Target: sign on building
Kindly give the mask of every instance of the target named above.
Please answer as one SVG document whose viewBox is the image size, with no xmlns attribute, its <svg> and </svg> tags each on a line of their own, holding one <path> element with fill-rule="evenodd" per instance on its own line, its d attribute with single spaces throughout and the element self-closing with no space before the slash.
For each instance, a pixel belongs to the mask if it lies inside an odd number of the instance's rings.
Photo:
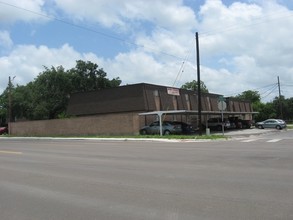
<svg viewBox="0 0 293 220">
<path fill-rule="evenodd" d="M 180 94 L 179 89 L 175 88 L 167 88 L 167 93 L 170 95 L 180 96 Z"/>
</svg>

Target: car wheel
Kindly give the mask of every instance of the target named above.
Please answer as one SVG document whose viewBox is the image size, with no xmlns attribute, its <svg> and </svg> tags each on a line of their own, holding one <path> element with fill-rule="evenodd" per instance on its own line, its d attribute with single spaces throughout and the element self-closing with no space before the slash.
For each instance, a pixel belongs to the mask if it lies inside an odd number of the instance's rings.
<svg viewBox="0 0 293 220">
<path fill-rule="evenodd" d="M 259 130 L 260 129 L 264 129 L 265 128 L 261 125 L 258 125 Z"/>
<path fill-rule="evenodd" d="M 281 130 L 282 129 L 280 125 L 277 125 L 276 128 L 277 130 Z"/>
<path fill-rule="evenodd" d="M 172 133 L 168 130 L 165 130 L 164 133 L 164 135 L 170 135 Z"/>
<path fill-rule="evenodd" d="M 146 135 L 147 133 L 148 132 L 144 129 L 140 131 L 141 136 L 142 135 Z"/>
</svg>

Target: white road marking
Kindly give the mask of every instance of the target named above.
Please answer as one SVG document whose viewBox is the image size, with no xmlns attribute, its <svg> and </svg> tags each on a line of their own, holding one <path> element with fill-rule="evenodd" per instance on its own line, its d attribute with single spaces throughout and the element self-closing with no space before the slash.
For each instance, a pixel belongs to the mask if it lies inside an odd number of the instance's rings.
<svg viewBox="0 0 293 220">
<path fill-rule="evenodd" d="M 0 154 L 22 154 L 22 152 L 12 151 L 0 150 Z"/>
<path fill-rule="evenodd" d="M 273 143 L 283 140 L 281 139 L 271 139 L 273 140 L 269 140 L 266 142 Z"/>
<path fill-rule="evenodd" d="M 249 139 L 241 141 L 242 142 L 247 143 L 259 140 L 257 139 Z"/>
</svg>

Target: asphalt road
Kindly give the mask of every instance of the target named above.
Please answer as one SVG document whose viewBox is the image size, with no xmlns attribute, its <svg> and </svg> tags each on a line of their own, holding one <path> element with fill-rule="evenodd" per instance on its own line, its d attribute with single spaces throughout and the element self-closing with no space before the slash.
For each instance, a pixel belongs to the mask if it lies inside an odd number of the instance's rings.
<svg viewBox="0 0 293 220">
<path fill-rule="evenodd" d="M 293 220 L 293 131 L 283 131 L 267 135 L 222 141 L 200 142 L 161 142 L 70 140 L 0 139 L 0 220 L 100 220 L 188 220 L 260 220 Z"/>
</svg>

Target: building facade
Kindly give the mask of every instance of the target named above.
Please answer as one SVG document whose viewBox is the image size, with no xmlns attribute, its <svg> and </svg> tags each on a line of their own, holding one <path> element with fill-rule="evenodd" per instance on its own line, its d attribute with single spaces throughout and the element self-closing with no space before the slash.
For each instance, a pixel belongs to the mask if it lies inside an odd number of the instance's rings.
<svg viewBox="0 0 293 220">
<path fill-rule="evenodd" d="M 158 119 L 158 111 L 163 115 L 163 120 L 173 120 L 186 122 L 198 127 L 198 97 L 195 91 L 143 83 L 129 85 L 89 92 L 83 92 L 71 94 L 67 112 L 70 118 L 64 119 L 19 122 L 11 123 L 11 135 L 26 135 L 49 136 L 55 135 L 62 136 L 75 135 L 73 136 L 96 135 L 131 135 L 139 133 L 139 128 Z M 222 113 L 226 117 L 232 116 L 244 119 L 251 119 L 254 113 L 250 102 L 246 101 L 242 101 L 230 98 L 225 99 L 225 105 L 226 107 L 224 111 L 219 111 L 219 101 L 222 96 L 218 94 L 202 93 L 201 99 L 202 113 L 202 120 L 203 124 L 209 117 L 219 117 Z"/>
</svg>

